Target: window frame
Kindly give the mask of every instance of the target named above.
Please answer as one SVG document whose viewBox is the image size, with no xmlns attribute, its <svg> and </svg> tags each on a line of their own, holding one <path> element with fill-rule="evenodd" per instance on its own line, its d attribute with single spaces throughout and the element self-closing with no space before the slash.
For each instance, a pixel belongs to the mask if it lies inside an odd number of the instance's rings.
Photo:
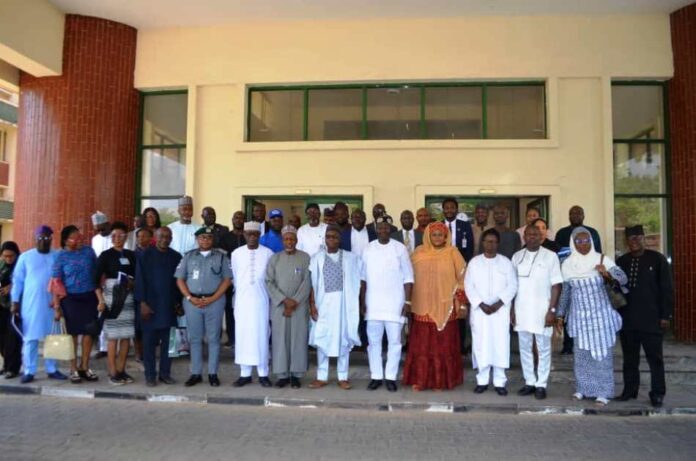
<svg viewBox="0 0 696 461">
<path fill-rule="evenodd" d="M 144 151 L 150 149 L 169 149 L 186 150 L 188 144 L 143 144 L 143 130 L 145 106 L 145 99 L 149 96 L 177 95 L 184 94 L 188 95 L 188 90 L 184 89 L 180 90 L 144 91 L 139 92 L 139 98 L 140 108 L 137 145 L 136 158 L 136 178 L 135 185 L 136 189 L 134 208 L 135 206 L 135 213 L 140 213 L 142 209 L 142 202 L 145 200 L 163 200 L 178 199 L 182 195 L 143 195 L 142 190 L 142 179 L 143 169 Z"/>
<path fill-rule="evenodd" d="M 413 82 L 346 84 L 307 85 L 251 85 L 247 86 L 247 92 L 245 142 L 252 143 L 261 143 L 266 142 L 251 140 L 252 92 L 284 91 L 303 91 L 303 115 L 302 140 L 296 141 L 267 141 L 268 142 L 318 142 L 308 138 L 309 102 L 309 90 L 325 90 L 358 89 L 362 90 L 362 104 L 361 137 L 349 141 L 370 141 L 368 135 L 367 114 L 368 108 L 367 89 L 412 88 L 420 88 L 420 117 L 419 122 L 420 132 L 417 140 L 425 140 L 436 141 L 442 139 L 434 138 L 428 138 L 426 122 L 426 88 L 457 87 L 479 87 L 482 93 L 481 102 L 481 117 L 482 129 L 480 138 L 464 138 L 468 139 L 503 139 L 501 138 L 488 138 L 487 106 L 488 102 L 487 92 L 489 87 L 505 87 L 509 86 L 532 87 L 543 87 L 544 127 L 544 136 L 540 138 L 504 138 L 507 140 L 511 139 L 528 140 L 549 140 L 549 133 L 547 79 L 529 79 L 531 80 L 451 82 Z"/>
<path fill-rule="evenodd" d="M 662 199 L 665 205 L 664 222 L 662 226 L 665 232 L 663 254 L 671 262 L 673 237 L 672 222 L 672 197 L 671 174 L 671 156 L 669 106 L 667 82 L 654 80 L 616 80 L 611 82 L 611 86 L 658 86 L 662 88 L 662 106 L 664 129 L 664 138 L 645 139 L 637 138 L 633 139 L 619 138 L 614 138 L 612 132 L 612 181 L 613 183 L 615 165 L 614 148 L 615 144 L 652 144 L 661 145 L 663 149 L 664 165 L 664 192 L 658 193 L 616 193 L 614 184 L 614 206 L 617 198 L 626 199 Z M 614 229 L 616 229 L 616 215 L 614 211 Z"/>
</svg>

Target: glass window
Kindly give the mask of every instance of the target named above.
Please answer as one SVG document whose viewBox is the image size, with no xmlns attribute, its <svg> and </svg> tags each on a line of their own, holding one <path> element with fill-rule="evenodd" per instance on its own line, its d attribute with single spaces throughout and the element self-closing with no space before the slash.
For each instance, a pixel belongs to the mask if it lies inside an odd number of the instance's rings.
<svg viewBox="0 0 696 461">
<path fill-rule="evenodd" d="M 487 86 L 487 137 L 491 139 L 542 139 L 546 137 L 544 85 L 536 86 Z"/>
<path fill-rule="evenodd" d="M 178 198 L 170 198 L 166 199 L 143 199 L 141 202 L 141 209 L 144 209 L 148 207 L 154 207 L 160 215 L 161 224 L 164 226 L 169 224 L 179 219 L 178 212 Z"/>
<path fill-rule="evenodd" d="M 420 128 L 420 88 L 401 87 L 399 88 L 371 88 L 367 90 L 367 139 L 417 139 L 421 137 Z"/>
<path fill-rule="evenodd" d="M 362 119 L 362 89 L 310 89 L 309 93 L 308 112 L 308 140 L 350 140 L 361 139 Z"/>
<path fill-rule="evenodd" d="M 664 168 L 664 146 L 660 144 L 614 144 L 614 186 L 616 194 L 660 194 L 665 193 Z"/>
<path fill-rule="evenodd" d="M 177 94 L 148 95 L 144 98 L 142 134 L 142 144 L 147 146 L 152 145 L 186 144 L 187 112 L 187 93 Z"/>
<path fill-rule="evenodd" d="M 262 142 L 283 141 L 298 141 L 303 140 L 304 90 L 276 90 L 272 91 L 251 91 L 251 99 L 249 121 L 249 140 Z"/>
<path fill-rule="evenodd" d="M 150 149 L 144 149 L 142 155 L 142 173 L 141 192 L 143 196 L 179 196 L 184 194 L 185 188 L 185 173 L 186 153 L 186 149 L 152 148 Z"/>
<path fill-rule="evenodd" d="M 638 139 L 642 138 L 653 139 L 663 139 L 665 135 L 664 130 L 663 97 L 663 87 L 658 85 L 613 85 L 612 90 L 613 139 Z"/>
<path fill-rule="evenodd" d="M 427 138 L 432 139 L 482 139 L 482 87 L 432 87 L 425 90 L 425 118 Z"/>
<path fill-rule="evenodd" d="M 646 247 L 665 254 L 666 233 L 665 229 L 666 219 L 667 199 L 659 198 L 615 197 L 615 238 L 617 254 L 622 254 L 628 251 L 626 245 L 624 233 L 625 227 L 640 224 L 644 226 Z"/>
</svg>

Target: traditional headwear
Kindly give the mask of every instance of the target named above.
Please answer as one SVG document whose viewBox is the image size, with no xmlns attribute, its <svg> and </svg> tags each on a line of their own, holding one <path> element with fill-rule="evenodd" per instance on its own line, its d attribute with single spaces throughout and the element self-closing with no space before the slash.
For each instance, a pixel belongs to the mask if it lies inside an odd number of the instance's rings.
<svg viewBox="0 0 696 461">
<path fill-rule="evenodd" d="M 625 234 L 626 238 L 633 236 L 641 236 L 645 235 L 643 226 L 641 225 L 637 225 L 633 226 L 627 226 L 625 229 Z"/>
<path fill-rule="evenodd" d="M 178 199 L 178 206 L 191 205 L 193 205 L 193 200 L 191 196 L 185 195 Z"/>
<path fill-rule="evenodd" d="M 591 234 L 587 228 L 580 226 L 572 230 L 570 241 L 571 255 L 562 263 L 562 273 L 564 280 L 588 278 L 594 277 L 599 275 L 595 268 L 602 260 L 602 255 L 595 250 L 593 239 Z M 577 249 L 575 242 L 576 236 L 583 233 L 587 234 L 591 244 L 591 250 L 585 255 L 581 254 Z M 604 256 L 603 263 L 607 269 L 615 266 L 614 262 L 610 259 Z"/>
<path fill-rule="evenodd" d="M 278 217 L 283 217 L 283 211 L 277 208 L 275 208 L 271 210 L 269 214 L 269 219 L 275 218 Z"/>
<path fill-rule="evenodd" d="M 100 211 L 96 211 L 91 217 L 91 219 L 93 226 L 97 226 L 101 224 L 104 224 L 108 222 L 108 218 L 105 214 Z"/>
<path fill-rule="evenodd" d="M 212 229 L 207 227 L 202 227 L 200 228 L 193 234 L 197 237 L 201 235 L 208 234 L 213 234 Z"/>
<path fill-rule="evenodd" d="M 381 216 L 380 216 L 375 219 L 375 223 L 378 224 L 385 222 L 391 225 L 393 222 L 393 218 L 392 220 L 391 216 L 385 214 Z"/>
<path fill-rule="evenodd" d="M 448 227 L 442 222 L 433 222 L 428 225 L 427 230 L 428 233 L 432 233 L 433 231 L 438 230 L 443 232 L 447 234 L 449 231 Z"/>
<path fill-rule="evenodd" d="M 39 225 L 34 231 L 34 236 L 37 237 L 42 234 L 51 235 L 55 232 L 47 225 Z"/>
<path fill-rule="evenodd" d="M 296 235 L 297 234 L 297 230 L 294 226 L 290 225 L 287 225 L 283 227 L 281 231 L 281 235 L 284 235 L 288 233 L 294 234 Z"/>
<path fill-rule="evenodd" d="M 259 232 L 260 234 L 261 226 L 260 228 L 260 223 L 254 221 L 244 222 L 244 232 Z"/>
</svg>

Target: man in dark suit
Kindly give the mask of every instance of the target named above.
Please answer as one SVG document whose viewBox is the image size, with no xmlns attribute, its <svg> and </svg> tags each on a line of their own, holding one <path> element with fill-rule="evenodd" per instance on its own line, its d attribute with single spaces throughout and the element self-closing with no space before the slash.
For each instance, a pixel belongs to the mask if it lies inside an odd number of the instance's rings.
<svg viewBox="0 0 696 461">
<path fill-rule="evenodd" d="M 387 214 L 385 206 L 380 203 L 378 203 L 373 206 L 372 214 L 373 216 L 373 222 L 367 225 L 367 229 L 369 236 L 370 242 L 377 239 L 376 226 L 375 222 L 378 218 Z M 390 233 L 395 233 L 398 229 L 390 223 Z"/>
<path fill-rule="evenodd" d="M 400 221 L 403 228 L 391 234 L 391 238 L 404 244 L 411 255 L 416 247 L 422 244 L 423 233 L 416 232 L 413 228 L 414 222 L 414 214 L 409 210 L 403 210 L 400 216 Z"/>
<path fill-rule="evenodd" d="M 266 215 L 266 205 L 260 202 L 254 202 L 252 209 L 252 220 L 261 224 L 261 228 L 260 235 L 264 235 L 270 228 L 270 221 L 265 221 Z"/>
</svg>

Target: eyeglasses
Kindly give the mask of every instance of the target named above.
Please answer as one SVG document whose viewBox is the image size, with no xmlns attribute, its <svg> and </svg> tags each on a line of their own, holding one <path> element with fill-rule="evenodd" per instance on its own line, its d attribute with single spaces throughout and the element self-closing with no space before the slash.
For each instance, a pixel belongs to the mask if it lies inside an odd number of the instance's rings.
<svg viewBox="0 0 696 461">
<path fill-rule="evenodd" d="M 587 244 L 591 242 L 591 239 L 589 238 L 585 238 L 587 239 L 574 239 L 574 243 L 579 244 Z"/>
<path fill-rule="evenodd" d="M 52 240 L 52 236 L 38 236 L 36 239 L 36 240 L 41 241 L 50 241 Z"/>
</svg>

